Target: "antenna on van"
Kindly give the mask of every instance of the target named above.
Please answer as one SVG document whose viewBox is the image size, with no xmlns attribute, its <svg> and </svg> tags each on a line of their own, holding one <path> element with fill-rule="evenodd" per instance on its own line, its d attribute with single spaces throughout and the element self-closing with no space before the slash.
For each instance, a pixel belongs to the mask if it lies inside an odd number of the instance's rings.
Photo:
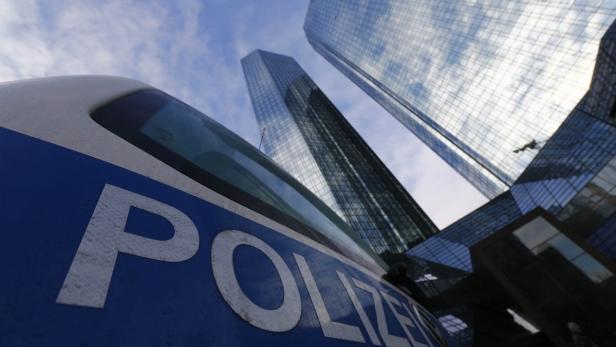
<svg viewBox="0 0 616 347">
<path fill-rule="evenodd" d="M 259 145 L 258 148 L 260 152 L 260 150 L 263 139 L 265 133 L 266 127 L 263 127 L 261 134 Z"/>
</svg>

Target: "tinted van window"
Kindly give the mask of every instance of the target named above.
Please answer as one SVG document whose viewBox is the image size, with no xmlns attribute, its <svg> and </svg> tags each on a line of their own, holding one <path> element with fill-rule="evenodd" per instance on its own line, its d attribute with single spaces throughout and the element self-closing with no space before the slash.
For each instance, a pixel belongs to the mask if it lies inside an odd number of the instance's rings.
<svg viewBox="0 0 616 347">
<path fill-rule="evenodd" d="M 145 151 L 211 189 L 233 200 L 273 219 L 365 265 L 373 267 L 375 262 L 384 267 L 382 260 L 354 235 L 342 220 L 313 194 L 254 147 L 221 125 L 190 106 L 158 90 L 144 90 L 120 98 L 98 108 L 92 114 L 93 120 Z"/>
</svg>

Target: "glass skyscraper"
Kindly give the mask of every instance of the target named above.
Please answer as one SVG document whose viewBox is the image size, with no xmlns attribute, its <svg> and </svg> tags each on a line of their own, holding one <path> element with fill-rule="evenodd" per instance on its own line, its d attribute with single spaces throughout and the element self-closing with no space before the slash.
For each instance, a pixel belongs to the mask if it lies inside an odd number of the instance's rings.
<svg viewBox="0 0 616 347">
<path fill-rule="evenodd" d="M 616 16 L 616 3 L 612 1 L 505 1 L 393 0 L 371 1 L 311 0 L 304 26 L 306 36 L 315 50 L 371 96 L 486 196 L 492 198 L 508 189 L 534 158 L 538 150 L 550 138 L 588 89 L 600 39 Z"/>
<path fill-rule="evenodd" d="M 616 285 L 616 155 L 616 21 L 604 35 L 597 53 L 592 82 L 588 91 L 515 182 L 510 189 L 407 252 L 409 260 L 419 264 L 424 273 L 413 274 L 420 282 L 422 291 L 446 302 L 451 306 L 436 314 L 441 320 L 452 311 L 467 324 L 462 329 L 450 330 L 462 346 L 483 345 L 504 345 L 509 335 L 514 336 L 515 343 L 523 345 L 520 333 L 507 334 L 507 319 L 499 320 L 506 308 L 514 307 L 545 334 L 545 345 L 568 345 L 572 335 L 564 328 L 568 322 L 577 322 L 596 346 L 616 346 L 614 310 Z M 444 265 L 462 273 L 442 271 Z"/>
<path fill-rule="evenodd" d="M 342 115 L 292 57 L 258 50 L 246 56 L 241 61 L 253 106 L 262 135 L 262 144 L 264 152 L 318 196 L 349 224 L 354 231 L 378 253 L 389 251 L 396 253 L 408 249 L 408 244 L 423 240 L 436 232 L 437 228 L 418 205 Z"/>
<path fill-rule="evenodd" d="M 588 91 L 550 139 L 542 147 L 539 152 L 509 190 L 446 228 L 436 235 L 410 250 L 409 255 L 467 271 L 472 271 L 469 248 L 525 214 L 539 207 L 554 215 L 572 232 L 588 242 L 607 257 L 616 261 L 616 22 L 614 22 L 602 38 L 590 87 Z"/>
</svg>

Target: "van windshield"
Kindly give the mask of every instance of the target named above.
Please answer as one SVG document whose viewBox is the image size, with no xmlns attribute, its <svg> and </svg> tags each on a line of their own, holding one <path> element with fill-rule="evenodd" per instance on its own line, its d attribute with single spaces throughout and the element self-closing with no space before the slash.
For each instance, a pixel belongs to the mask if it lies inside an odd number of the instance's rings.
<svg viewBox="0 0 616 347">
<path fill-rule="evenodd" d="M 374 270 L 376 262 L 380 267 L 386 267 L 381 259 L 363 243 L 337 215 L 302 185 L 246 141 L 197 110 L 174 98 L 157 90 L 143 90 L 120 98 L 98 108 L 91 114 L 94 120 L 116 134 L 207 187 L 306 236 Z"/>
</svg>

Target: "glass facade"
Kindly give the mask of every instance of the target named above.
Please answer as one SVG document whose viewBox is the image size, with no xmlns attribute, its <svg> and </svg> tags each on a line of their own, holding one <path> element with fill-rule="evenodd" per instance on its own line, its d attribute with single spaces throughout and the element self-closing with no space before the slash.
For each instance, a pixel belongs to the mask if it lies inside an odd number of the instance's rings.
<svg viewBox="0 0 616 347">
<path fill-rule="evenodd" d="M 416 242 L 434 234 L 438 229 L 347 121 L 296 62 L 293 58 L 273 53 L 257 50 L 242 59 L 242 65 L 257 120 L 263 134 L 262 143 L 264 152 L 318 196 L 347 222 L 354 231 L 378 253 L 389 251 L 396 253 L 408 249 L 408 242 Z"/>
<path fill-rule="evenodd" d="M 537 207 L 541 207 L 558 217 L 568 229 L 590 242 L 611 259 L 616 259 L 614 250 L 616 241 L 616 177 L 616 25 L 615 22 L 603 37 L 599 51 L 590 89 L 571 114 L 531 163 L 528 168 L 512 186 L 511 191 L 521 210 L 525 213 Z"/>
<path fill-rule="evenodd" d="M 571 333 L 567 328 L 568 322 L 576 322 L 590 341 L 587 346 L 614 346 L 616 342 L 616 318 L 613 313 L 616 308 L 616 281 L 614 263 L 602 257 L 575 235 L 560 229 L 553 221 L 540 213 L 533 213 L 478 244 L 471 250 L 477 269 L 477 274 L 485 281 L 487 276 L 496 279 L 523 310 L 524 314 L 556 346 L 570 346 Z M 584 345 L 576 343 L 572 345 Z"/>
<path fill-rule="evenodd" d="M 311 0 L 304 26 L 308 40 L 319 53 L 378 102 L 485 195 L 492 198 L 507 190 L 535 157 L 539 149 L 559 127 L 588 89 L 600 39 L 616 16 L 616 1 L 545 2 L 541 1 L 491 2 L 461 1 L 405 1 L 401 0 L 373 1 Z M 605 73 L 600 77 L 605 85 L 614 85 L 614 74 Z"/>
<path fill-rule="evenodd" d="M 508 191 L 446 228 L 438 234 L 410 250 L 407 254 L 468 271 L 472 270 L 468 248 L 523 215 L 539 207 L 553 214 L 570 230 L 595 245 L 607 256 L 616 260 L 616 141 L 615 105 L 616 101 L 616 21 L 601 40 L 591 85 L 586 94 L 550 139 L 543 146 L 525 170 Z"/>
<path fill-rule="evenodd" d="M 574 205 L 593 205 L 598 196 L 592 192 L 604 189 L 607 194 L 616 183 L 616 177 L 612 174 L 613 166 L 610 162 L 616 155 L 616 127 L 596 118 L 577 107 L 570 117 L 565 121 L 560 129 L 544 147 L 529 166 L 512 187 L 511 191 L 523 212 L 527 212 L 537 207 L 541 207 L 557 215 L 563 208 L 571 209 Z M 599 172 L 603 172 L 604 179 L 596 178 Z M 579 196 L 580 191 L 585 191 Z M 591 198 L 585 200 L 585 196 Z"/>
<path fill-rule="evenodd" d="M 508 334 L 499 335 L 500 340 L 485 344 L 478 342 L 496 335 L 484 332 L 497 331 L 507 325 L 491 315 L 506 308 L 517 307 L 542 331 L 526 338 L 559 345 L 570 345 L 572 335 L 566 328 L 567 322 L 577 322 L 598 346 L 612 346 L 616 340 L 613 333 L 616 323 L 613 318 L 616 250 L 616 47 L 616 22 L 602 38 L 590 89 L 550 139 L 545 144 L 509 190 L 407 252 L 410 260 L 420 263 L 427 261 L 468 271 L 465 277 L 457 276 L 451 285 L 439 276 L 422 276 L 421 287 L 424 292 L 447 302 L 445 311 L 458 310 L 467 327 L 455 335 L 461 345 L 501 345 Z M 545 209 L 548 213 L 536 211 L 538 207 Z M 432 265 L 427 271 L 434 273 Z M 549 224 L 543 217 L 552 219 Z"/>
<path fill-rule="evenodd" d="M 453 268 L 469 272 L 473 270 L 469 248 L 518 218 L 522 215 L 510 192 L 505 192 L 446 228 L 436 235 L 409 250 L 406 255 L 449 266 Z"/>
</svg>

